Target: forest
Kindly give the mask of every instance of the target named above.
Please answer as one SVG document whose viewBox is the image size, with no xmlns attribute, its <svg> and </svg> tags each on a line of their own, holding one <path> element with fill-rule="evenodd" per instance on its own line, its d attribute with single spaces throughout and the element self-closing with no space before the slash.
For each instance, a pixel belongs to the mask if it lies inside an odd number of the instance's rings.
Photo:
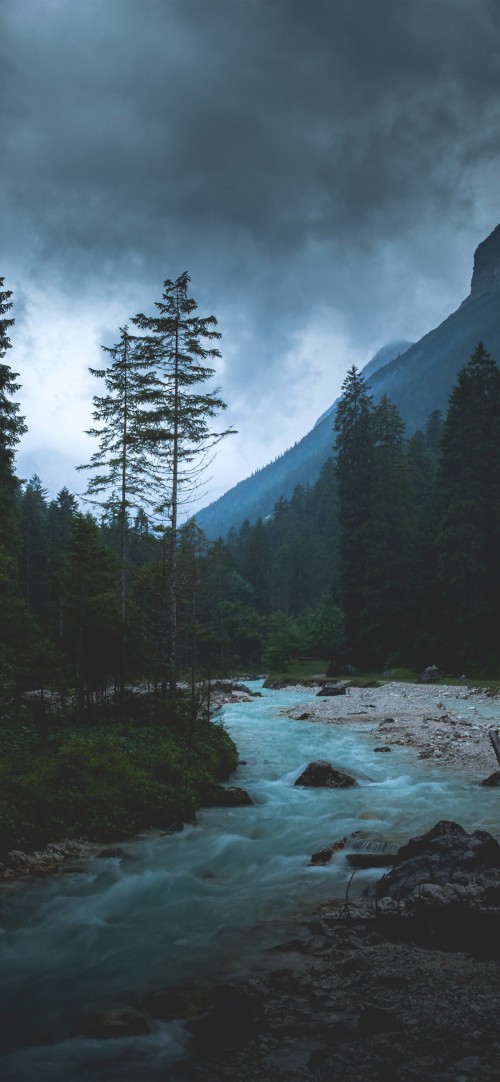
<svg viewBox="0 0 500 1082">
<path fill-rule="evenodd" d="M 397 408 L 385 397 L 375 406 L 363 375 L 354 366 L 345 377 L 332 436 L 332 453 L 314 487 L 297 487 L 291 499 L 279 499 L 269 520 L 233 527 L 226 538 L 207 539 L 188 510 L 218 443 L 233 432 L 216 426 L 215 418 L 226 408 L 218 390 L 207 390 L 219 336 L 215 317 L 198 317 L 187 274 L 166 283 L 154 316 L 136 315 L 105 354 L 103 369 L 91 370 L 103 391 L 93 399 L 95 452 L 85 465 L 88 492 L 81 503 L 66 487 L 50 500 L 38 475 L 23 481 L 15 473 L 15 450 L 26 429 L 17 400 L 19 376 L 7 364 L 14 324 L 11 295 L 0 278 L 0 771 L 3 793 L 2 832 L 6 848 L 33 846 L 67 831 L 111 837 L 184 818 L 213 796 L 214 785 L 234 767 L 237 751 L 209 706 L 213 678 L 242 674 L 285 673 L 295 659 L 318 660 L 330 674 L 438 666 L 445 674 L 500 677 L 500 369 L 481 342 L 459 375 L 445 416 L 432 412 L 425 428 L 408 439 Z"/>
</svg>

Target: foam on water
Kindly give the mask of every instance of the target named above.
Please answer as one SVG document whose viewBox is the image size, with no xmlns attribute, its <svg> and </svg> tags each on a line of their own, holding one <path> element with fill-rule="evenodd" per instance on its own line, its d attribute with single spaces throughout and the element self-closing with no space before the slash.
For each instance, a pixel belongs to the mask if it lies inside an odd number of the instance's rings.
<svg viewBox="0 0 500 1082">
<path fill-rule="evenodd" d="M 294 920 L 325 898 L 343 895 L 352 870 L 341 852 L 325 867 L 308 867 L 311 854 L 354 830 L 363 830 L 374 843 L 385 840 L 397 845 L 444 818 L 456 819 L 467 829 L 492 828 L 494 790 L 482 789 L 456 771 L 417 761 L 413 750 L 394 747 L 390 756 L 376 755 L 365 725 L 342 727 L 291 721 L 279 711 L 306 700 L 310 693 L 266 692 L 253 702 L 226 706 L 224 717 L 244 761 L 232 781 L 250 791 L 255 807 L 203 810 L 194 825 L 173 836 L 147 835 L 124 844 L 124 857 L 83 862 L 77 871 L 37 885 L 17 885 L 0 895 L 1 1012 L 12 1019 L 9 1030 L 37 1043 L 35 1048 L 12 1052 L 0 1067 L 0 1074 L 11 1082 L 74 1082 L 159 1079 L 170 1064 L 185 1055 L 189 1039 L 181 1024 L 157 1025 L 151 1037 L 99 1043 L 70 1036 L 88 1013 L 107 1007 L 137 1004 L 147 992 L 192 980 L 208 984 L 253 971 L 266 964 L 266 948 L 294 933 Z M 320 757 L 362 777 L 358 788 L 318 791 L 293 786 L 307 763 Z M 382 874 L 380 870 L 356 872 L 354 889 L 361 889 Z M 57 1042 L 42 1047 L 40 1039 Z"/>
</svg>

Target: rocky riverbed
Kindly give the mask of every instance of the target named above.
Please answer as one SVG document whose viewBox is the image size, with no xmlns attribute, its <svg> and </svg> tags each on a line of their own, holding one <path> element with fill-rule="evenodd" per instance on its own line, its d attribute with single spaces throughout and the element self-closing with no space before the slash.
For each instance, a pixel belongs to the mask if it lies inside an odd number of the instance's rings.
<svg viewBox="0 0 500 1082">
<path fill-rule="evenodd" d="M 484 777 L 493 772 L 497 766 L 488 735 L 489 729 L 498 725 L 498 721 L 492 720 L 495 704 L 498 708 L 499 697 L 492 698 L 479 690 L 452 686 L 409 684 L 389 682 L 378 688 L 347 687 L 345 694 L 332 697 L 312 697 L 311 701 L 286 711 L 288 717 L 331 725 L 359 724 L 365 727 L 381 749 L 390 749 L 391 745 L 414 747 L 419 758 L 439 761 L 464 768 Z"/>
<path fill-rule="evenodd" d="M 284 962 L 264 977 L 234 991 L 233 999 L 249 1030 L 239 1038 L 236 1024 L 234 1044 L 216 1025 L 225 1014 L 216 998 L 208 1010 L 214 1024 L 212 1049 L 200 1042 L 199 1058 L 182 1072 L 182 1082 L 221 1082 L 226 1078 L 242 1082 L 333 1082 L 478 1082 L 500 1078 L 500 872 L 497 840 L 485 836 L 495 855 L 474 871 L 454 848 L 453 833 L 464 841 L 458 826 L 442 836 L 430 863 L 403 846 L 401 863 L 367 896 L 350 903 L 321 905 L 307 926 L 297 927 L 297 938 L 276 948 Z M 369 732 L 380 751 L 389 752 L 394 745 L 414 747 L 418 757 L 460 767 L 477 782 L 491 774 L 497 765 L 487 732 L 495 723 L 496 700 L 479 691 L 454 687 L 412 685 L 389 682 L 378 688 L 347 688 L 345 695 L 314 698 L 285 712 L 291 718 L 332 725 L 359 724 Z"/>
<path fill-rule="evenodd" d="M 455 823 L 439 823 L 432 831 L 401 848 L 392 871 L 381 880 L 370 897 L 338 905 L 321 905 L 307 927 L 298 927 L 296 939 L 275 949 L 283 954 L 283 962 L 260 980 L 240 986 L 220 986 L 208 999 L 204 1012 L 191 1022 L 198 1059 L 172 1078 L 192 1082 L 294 1082 L 304 1078 L 314 1082 L 479 1082 L 500 1078 L 500 1039 L 498 1019 L 500 1001 L 500 847 L 484 830 L 468 835 Z"/>
</svg>

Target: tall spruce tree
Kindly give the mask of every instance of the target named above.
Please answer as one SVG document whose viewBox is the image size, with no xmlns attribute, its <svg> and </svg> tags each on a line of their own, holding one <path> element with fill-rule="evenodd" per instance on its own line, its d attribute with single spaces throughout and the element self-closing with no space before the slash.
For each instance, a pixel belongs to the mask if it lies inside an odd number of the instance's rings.
<svg viewBox="0 0 500 1082">
<path fill-rule="evenodd" d="M 4 278 L 0 278 L 0 540 L 9 551 L 15 551 L 16 545 L 14 524 L 15 520 L 15 499 L 18 487 L 14 471 L 14 462 L 15 450 L 22 436 L 27 430 L 17 402 L 13 401 L 13 396 L 20 390 L 20 384 L 16 382 L 17 376 L 5 362 L 6 353 L 11 346 L 9 330 L 15 321 L 7 315 L 13 305 L 11 301 L 12 291 L 3 289 Z"/>
<path fill-rule="evenodd" d="M 12 399 L 21 386 L 16 382 L 17 376 L 5 361 L 6 354 L 11 345 L 9 332 L 15 321 L 7 315 L 12 307 L 11 291 L 3 289 L 4 278 L 0 278 L 0 707 L 4 708 L 9 703 L 18 699 L 20 687 L 25 684 L 25 676 L 29 668 L 29 654 L 36 630 L 19 592 L 17 555 L 19 547 L 18 516 L 18 504 L 19 484 L 14 471 L 15 450 L 26 428 L 17 403 Z"/>
<path fill-rule="evenodd" d="M 206 390 L 202 387 L 214 376 L 214 369 L 206 363 L 220 356 L 219 350 L 212 344 L 220 338 L 215 316 L 201 317 L 196 315 L 197 303 L 188 294 L 190 278 L 186 271 L 174 281 L 167 278 L 164 284 L 162 300 L 155 303 L 159 314 L 152 316 L 138 314 L 132 321 L 143 334 L 141 344 L 142 358 L 156 374 L 156 402 L 150 416 L 152 434 L 149 447 L 163 476 L 162 492 L 156 510 L 166 523 L 169 546 L 169 670 L 165 688 L 171 698 L 175 698 L 177 681 L 177 638 L 178 581 L 177 558 L 179 511 L 199 485 L 202 472 L 208 463 L 211 451 L 232 429 L 213 431 L 210 421 L 227 406 L 219 395 L 219 390 Z"/>
<path fill-rule="evenodd" d="M 31 614 L 42 624 L 46 624 L 48 620 L 49 600 L 49 558 L 47 528 L 47 513 L 46 492 L 39 477 L 35 474 L 23 487 L 19 510 L 20 538 L 21 542 L 19 559 L 20 569 L 20 579 L 25 600 Z"/>
<path fill-rule="evenodd" d="M 439 465 L 440 498 L 442 511 L 437 541 L 439 579 L 441 586 L 442 625 L 443 631 L 442 651 L 445 662 L 455 668 L 500 669 L 500 370 L 483 344 L 479 343 L 470 360 L 459 373 L 457 383 L 451 394 L 443 432 Z"/>
<path fill-rule="evenodd" d="M 154 397 L 156 380 L 150 364 L 140 354 L 135 337 L 130 335 L 127 326 L 120 328 L 120 339 L 113 347 L 102 347 L 110 362 L 105 369 L 90 369 L 91 374 L 104 382 L 105 394 L 93 398 L 93 418 L 97 425 L 86 432 L 100 441 L 88 464 L 78 467 L 91 472 L 87 487 L 88 497 L 104 496 L 103 504 L 111 527 L 110 536 L 117 535 L 119 560 L 121 629 L 121 656 L 120 697 L 124 695 L 131 631 L 127 610 L 128 590 L 128 542 L 130 515 L 131 509 L 139 510 L 144 504 L 152 503 L 156 477 L 151 458 L 147 453 L 149 430 L 149 408 Z"/>
<path fill-rule="evenodd" d="M 121 327 L 119 343 L 111 347 L 101 347 L 110 359 L 110 364 L 104 369 L 89 369 L 92 375 L 104 382 L 106 393 L 93 398 L 95 427 L 87 430 L 87 434 L 99 440 L 99 445 L 90 462 L 77 468 L 92 473 L 87 486 L 87 495 L 91 497 L 105 495 L 104 506 L 118 526 L 120 569 L 120 597 L 122 620 L 126 620 L 126 557 L 129 514 L 131 509 L 137 509 L 152 499 L 151 489 L 154 484 L 153 472 L 146 451 L 149 418 L 148 409 L 154 396 L 154 376 L 149 365 L 142 360 L 136 347 L 136 339 L 128 333 L 127 327 Z"/>
<path fill-rule="evenodd" d="M 62 570 L 70 548 L 73 537 L 73 529 L 77 507 L 77 501 L 73 494 L 64 486 L 50 503 L 47 512 L 47 536 L 49 552 L 49 592 L 50 606 L 49 626 L 54 640 L 59 643 L 62 641 L 64 628 L 64 617 L 62 591 Z"/>
<path fill-rule="evenodd" d="M 358 663 L 364 663 L 370 654 L 371 639 L 366 616 L 366 572 L 370 541 L 370 524 L 374 442 L 372 422 L 373 406 L 366 381 L 354 365 L 349 371 L 342 386 L 342 395 L 338 403 L 334 428 L 336 433 L 335 448 L 337 452 L 336 469 L 339 506 L 340 541 L 340 574 L 342 587 L 343 607 L 345 613 L 347 646 Z"/>
<path fill-rule="evenodd" d="M 409 577 L 412 564 L 412 538 L 410 484 L 404 425 L 396 406 L 385 395 L 373 411 L 371 422 L 373 445 L 373 457 L 367 525 L 370 531 L 366 546 L 365 569 L 365 609 L 366 633 L 370 638 L 370 659 L 372 665 L 386 667 L 402 660 L 398 655 L 408 642 L 409 612 Z"/>
</svg>

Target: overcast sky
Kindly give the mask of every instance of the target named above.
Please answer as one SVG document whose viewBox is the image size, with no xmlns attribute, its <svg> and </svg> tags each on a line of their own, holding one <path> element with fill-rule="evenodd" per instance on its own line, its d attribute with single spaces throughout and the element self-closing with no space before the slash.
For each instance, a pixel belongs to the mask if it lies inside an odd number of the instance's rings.
<svg viewBox="0 0 500 1082">
<path fill-rule="evenodd" d="M 52 493 L 64 484 L 78 493 L 83 479 L 72 469 L 96 448 L 82 432 L 90 424 L 92 395 L 101 389 L 87 371 L 101 364 L 100 346 L 116 342 L 119 327 L 138 311 L 151 312 L 165 280 L 188 270 L 201 315 L 215 314 L 223 337 L 217 379 L 229 408 L 224 420 L 239 429 L 213 464 L 205 503 L 300 439 L 337 395 L 348 366 L 364 364 L 387 340 L 419 338 L 454 310 L 469 292 L 474 247 L 500 222 L 500 5 L 497 0 L 31 0 L 0 0 L 1 275 L 14 293 L 16 322 L 9 362 L 22 378 L 20 398 L 29 428 L 19 460 L 19 473 L 38 472 Z"/>
</svg>

